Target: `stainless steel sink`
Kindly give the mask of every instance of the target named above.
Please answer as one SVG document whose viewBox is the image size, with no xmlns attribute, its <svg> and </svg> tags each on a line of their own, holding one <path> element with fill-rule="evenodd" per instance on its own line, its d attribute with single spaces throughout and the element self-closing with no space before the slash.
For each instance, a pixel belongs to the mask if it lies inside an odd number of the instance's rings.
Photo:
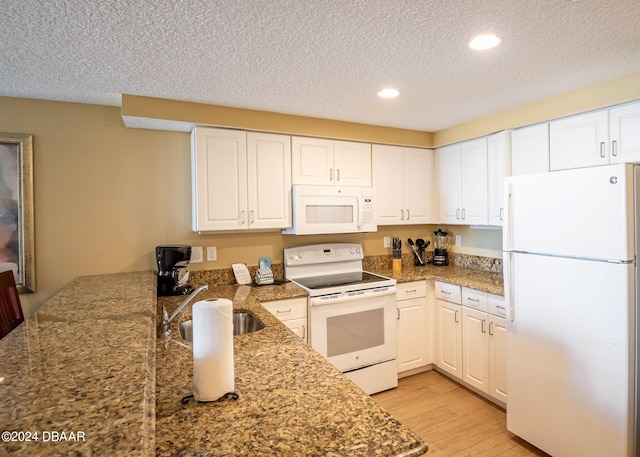
<svg viewBox="0 0 640 457">
<path fill-rule="evenodd" d="M 248 312 L 233 312 L 233 335 L 240 335 L 254 332 L 263 329 L 265 326 L 261 320 L 253 314 Z M 192 333 L 192 320 L 187 320 L 179 323 L 179 329 L 181 337 L 186 341 L 192 341 L 193 338 Z"/>
</svg>

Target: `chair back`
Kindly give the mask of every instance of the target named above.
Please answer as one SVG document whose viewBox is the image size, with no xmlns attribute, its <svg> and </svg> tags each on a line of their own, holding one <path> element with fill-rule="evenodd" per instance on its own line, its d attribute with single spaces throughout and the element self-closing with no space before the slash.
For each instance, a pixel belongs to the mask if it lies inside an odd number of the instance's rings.
<svg viewBox="0 0 640 457">
<path fill-rule="evenodd" d="M 14 329 L 24 321 L 24 316 L 17 289 L 13 273 L 12 271 L 5 271 L 0 273 L 0 340 L 10 333 Z"/>
</svg>

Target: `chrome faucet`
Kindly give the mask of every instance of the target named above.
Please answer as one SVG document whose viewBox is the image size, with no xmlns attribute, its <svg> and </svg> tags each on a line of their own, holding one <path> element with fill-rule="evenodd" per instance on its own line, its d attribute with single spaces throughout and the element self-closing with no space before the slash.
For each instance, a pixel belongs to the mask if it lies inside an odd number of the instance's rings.
<svg viewBox="0 0 640 457">
<path fill-rule="evenodd" d="M 163 317 L 164 331 L 164 335 L 168 337 L 171 336 L 171 331 L 170 324 L 179 313 L 193 300 L 198 293 L 204 290 L 208 290 L 208 285 L 203 285 L 194 290 L 178 307 L 172 314 L 170 317 L 165 307 L 163 305 Z"/>
</svg>

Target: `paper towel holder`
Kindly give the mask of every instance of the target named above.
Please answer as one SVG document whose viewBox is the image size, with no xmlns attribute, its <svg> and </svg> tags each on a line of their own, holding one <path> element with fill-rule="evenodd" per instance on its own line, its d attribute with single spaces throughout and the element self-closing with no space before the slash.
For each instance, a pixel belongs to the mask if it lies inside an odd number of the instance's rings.
<svg viewBox="0 0 640 457">
<path fill-rule="evenodd" d="M 194 400 L 197 403 L 210 403 L 212 402 L 207 402 L 195 400 L 195 398 L 193 394 L 183 397 L 181 401 L 183 405 L 184 404 L 187 404 L 190 400 Z M 225 398 L 230 396 L 233 400 L 237 400 L 239 398 L 239 394 L 234 391 L 235 392 L 230 392 L 215 400 L 213 400 L 214 402 Z"/>
</svg>

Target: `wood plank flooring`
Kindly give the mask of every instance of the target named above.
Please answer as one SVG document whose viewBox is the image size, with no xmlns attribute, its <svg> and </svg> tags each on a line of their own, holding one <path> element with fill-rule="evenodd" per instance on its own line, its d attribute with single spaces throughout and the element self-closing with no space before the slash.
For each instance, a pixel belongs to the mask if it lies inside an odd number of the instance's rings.
<svg viewBox="0 0 640 457">
<path fill-rule="evenodd" d="M 532 456 L 547 457 L 549 456 L 506 430 L 506 415 L 505 411 L 434 370 L 400 379 L 398 388 L 376 394 L 371 397 L 391 414 L 421 437 L 429 446 L 428 457 L 513 457 Z"/>
</svg>

